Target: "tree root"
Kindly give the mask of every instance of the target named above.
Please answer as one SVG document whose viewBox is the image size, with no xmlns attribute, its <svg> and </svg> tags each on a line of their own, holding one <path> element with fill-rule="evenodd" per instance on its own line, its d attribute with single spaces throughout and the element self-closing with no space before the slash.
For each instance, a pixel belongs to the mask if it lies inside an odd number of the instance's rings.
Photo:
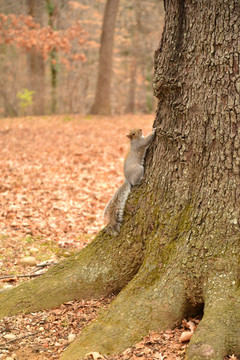
<svg viewBox="0 0 240 360">
<path fill-rule="evenodd" d="M 80 336 L 74 343 L 70 344 L 62 355 L 61 360 L 78 360 L 83 358 L 89 352 L 96 351 L 102 354 L 107 355 L 119 353 L 138 341 L 147 334 L 149 330 L 155 330 L 171 328 L 181 321 L 184 315 L 185 307 L 185 292 L 184 285 L 175 274 L 171 278 L 163 277 L 160 279 L 157 275 L 157 269 L 152 270 L 150 274 L 145 268 L 136 275 L 135 277 L 117 297 L 106 311 L 102 314 L 92 323 L 83 330 Z M 150 279 L 155 277 L 155 281 L 148 285 Z"/>
<path fill-rule="evenodd" d="M 209 268 L 206 275 L 207 280 L 206 284 L 201 283 L 195 288 L 196 283 L 193 279 L 192 272 L 185 272 L 181 267 L 181 256 L 186 257 L 186 251 L 182 248 L 175 247 L 175 251 L 178 257 L 178 262 L 175 256 L 167 260 L 163 266 L 159 266 L 159 255 L 153 248 L 153 244 L 149 243 L 143 264 L 135 276 L 122 291 L 108 309 L 91 324 L 83 330 L 79 338 L 66 349 L 60 360 L 82 360 L 87 353 L 96 351 L 104 355 L 117 354 L 138 341 L 150 331 L 166 330 L 173 327 L 189 314 L 199 310 L 203 300 L 205 304 L 204 317 L 191 341 L 187 356 L 187 360 L 222 360 L 226 354 L 240 354 L 240 298 L 236 291 L 236 269 L 231 272 L 232 277 L 225 274 L 222 266 L 225 262 L 218 259 L 217 263 L 220 267 L 217 271 L 215 262 L 210 263 L 214 270 L 214 276 L 210 277 L 211 272 Z"/>
<path fill-rule="evenodd" d="M 104 229 L 98 235 L 89 245 L 78 253 L 61 262 L 49 270 L 39 278 L 21 284 L 15 288 L 4 292 L 0 294 L 0 317 L 11 316 L 20 313 L 25 313 L 55 307 L 65 302 L 80 299 L 97 298 L 114 293 L 118 293 L 132 278 L 138 270 L 141 264 L 143 256 L 142 241 L 141 237 L 126 237 L 125 242 L 121 241 L 118 237 L 113 240 L 111 236 L 107 235 Z"/>
<path fill-rule="evenodd" d="M 234 295 L 223 298 L 220 297 L 210 304 L 206 305 L 204 311 L 204 316 L 191 340 L 187 351 L 186 360 L 223 360 L 224 356 L 234 354 L 240 354 L 240 303 L 239 296 Z"/>
</svg>

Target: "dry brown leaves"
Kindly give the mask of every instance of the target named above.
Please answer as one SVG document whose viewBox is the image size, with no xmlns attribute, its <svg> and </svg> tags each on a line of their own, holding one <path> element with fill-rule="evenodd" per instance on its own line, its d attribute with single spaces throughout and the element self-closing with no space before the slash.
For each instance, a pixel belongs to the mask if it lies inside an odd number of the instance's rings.
<svg viewBox="0 0 240 360">
<path fill-rule="evenodd" d="M 39 360 L 52 359 L 59 359 L 60 355 L 69 343 L 69 336 L 77 336 L 83 327 L 93 320 L 97 316 L 99 308 L 105 308 L 111 299 L 99 299 L 101 300 L 79 301 L 66 303 L 58 308 L 29 314 L 6 318 L 0 321 L 0 354 L 11 354 L 14 359 L 15 354 L 18 360 L 23 359 Z"/>
<path fill-rule="evenodd" d="M 66 346 L 69 344 L 69 334 L 77 336 L 83 327 L 91 321 L 96 318 L 99 308 L 106 308 L 112 299 L 99 299 L 101 300 L 82 301 L 70 302 L 52 310 L 40 311 L 35 313 L 7 318 L 0 321 L 0 352 L 14 354 L 16 355 L 17 359 L 23 359 L 25 355 L 30 359 L 38 360 L 53 359 L 58 359 Z M 142 360 L 169 359 L 180 360 L 185 353 L 187 343 L 182 344 L 180 337 L 184 326 L 172 330 L 168 330 L 164 332 L 151 332 L 140 342 L 132 347 L 127 349 L 121 355 L 110 357 L 103 357 L 100 353 L 99 355 L 102 359 L 113 360 L 127 360 L 134 359 Z M 98 356 L 96 351 L 88 354 L 87 358 L 92 359 Z M 9 333 L 13 338 L 9 340 Z"/>
<path fill-rule="evenodd" d="M 123 157 L 127 150 L 128 142 L 125 136 L 132 127 L 141 126 L 146 132 L 151 130 L 153 116 L 132 116 L 107 118 L 103 117 L 62 117 L 3 119 L 0 124 L 0 253 L 7 255 L 1 259 L 5 274 L 19 260 L 22 255 L 34 255 L 38 254 L 40 244 L 52 241 L 59 247 L 69 247 L 82 248 L 96 234 L 103 225 L 102 217 L 103 209 L 112 195 L 123 179 L 122 168 Z"/>
</svg>

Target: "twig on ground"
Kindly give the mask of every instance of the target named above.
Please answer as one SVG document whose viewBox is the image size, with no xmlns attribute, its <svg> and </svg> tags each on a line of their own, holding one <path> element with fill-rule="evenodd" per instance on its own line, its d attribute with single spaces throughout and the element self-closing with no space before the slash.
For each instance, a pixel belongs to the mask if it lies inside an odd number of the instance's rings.
<svg viewBox="0 0 240 360">
<path fill-rule="evenodd" d="M 34 277 L 39 276 L 43 274 L 43 272 L 41 273 L 36 274 L 36 272 L 45 267 L 54 265 L 58 264 L 55 262 L 46 262 L 36 265 L 36 269 L 34 269 L 32 273 L 28 274 L 14 275 L 8 275 L 0 276 L 0 281 L 3 280 L 7 279 L 11 280 L 16 280 L 17 278 Z"/>
<path fill-rule="evenodd" d="M 24 339 L 25 338 L 33 336 L 41 332 L 40 330 L 29 334 L 23 335 L 19 337 L 17 337 L 13 339 L 9 340 L 5 343 L 0 343 L 0 348 L 3 349 L 1 348 L 6 348 L 7 345 L 13 342 Z"/>
</svg>

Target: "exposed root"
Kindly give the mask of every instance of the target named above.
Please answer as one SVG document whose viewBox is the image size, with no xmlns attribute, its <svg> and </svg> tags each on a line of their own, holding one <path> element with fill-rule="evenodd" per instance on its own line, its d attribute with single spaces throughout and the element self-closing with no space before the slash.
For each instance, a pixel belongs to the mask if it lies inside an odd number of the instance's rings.
<svg viewBox="0 0 240 360">
<path fill-rule="evenodd" d="M 0 317 L 11 316 L 20 313 L 25 313 L 54 307 L 68 301 L 81 299 L 96 298 L 119 292 L 133 277 L 141 264 L 142 258 L 142 239 L 136 238 L 127 239 L 123 243 L 118 237 L 113 240 L 111 236 L 107 236 L 104 230 L 85 248 L 81 251 L 48 270 L 45 274 L 38 278 L 21 284 L 13 289 L 0 294 Z"/>
<path fill-rule="evenodd" d="M 174 276 L 170 279 L 158 278 L 157 269 L 153 270 L 153 273 L 147 273 L 145 268 L 145 278 L 139 275 L 140 271 L 103 314 L 98 317 L 97 320 L 84 329 L 80 336 L 74 343 L 69 345 L 63 354 L 60 360 L 79 360 L 83 358 L 85 354 L 95 351 L 105 355 L 115 354 L 121 352 L 129 346 L 137 342 L 151 330 L 163 330 L 173 327 L 180 322 L 184 315 L 185 303 L 185 292 L 183 283 Z M 155 280 L 150 281 L 151 285 L 148 285 L 149 281 L 155 274 Z"/>
<path fill-rule="evenodd" d="M 186 360 L 223 360 L 224 356 L 232 354 L 240 354 L 240 300 L 235 296 L 231 296 L 229 295 L 223 299 L 221 296 L 214 302 L 206 306 L 204 310 L 204 316 L 197 329 L 190 343 L 187 353 Z"/>
</svg>

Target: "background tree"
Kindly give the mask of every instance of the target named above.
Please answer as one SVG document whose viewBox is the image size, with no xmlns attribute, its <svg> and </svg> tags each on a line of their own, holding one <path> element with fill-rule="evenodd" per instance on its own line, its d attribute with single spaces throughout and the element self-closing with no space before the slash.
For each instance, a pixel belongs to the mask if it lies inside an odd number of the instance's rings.
<svg viewBox="0 0 240 360">
<path fill-rule="evenodd" d="M 90 112 L 94 114 L 107 115 L 111 115 L 111 90 L 112 68 L 113 55 L 114 41 L 114 36 L 119 0 L 107 0 L 105 9 L 102 29 L 100 50 L 99 59 L 99 63 L 97 83 L 94 102 L 94 103 Z"/>
<path fill-rule="evenodd" d="M 130 57 L 131 58 L 129 62 L 130 63 L 129 70 L 129 82 L 128 97 L 125 110 L 126 113 L 133 113 L 135 112 L 136 92 L 137 72 L 138 64 L 138 58 L 137 54 L 138 54 L 140 48 L 139 37 L 139 33 L 136 22 L 136 7 L 135 10 L 135 20 L 134 24 L 132 24 L 131 46 Z"/>
<path fill-rule="evenodd" d="M 50 59 L 51 89 L 51 113 L 56 113 L 57 107 L 57 93 L 56 95 L 57 89 L 57 57 L 56 50 L 57 49 L 53 48 L 50 53 Z M 56 17 L 57 11 L 57 5 L 55 4 L 50 0 L 46 0 L 46 5 L 48 16 L 49 17 L 48 24 L 53 30 L 55 29 L 54 22 L 54 17 Z"/>
<path fill-rule="evenodd" d="M 45 104 L 45 62 L 42 54 L 38 53 L 32 49 L 30 49 L 27 55 L 28 66 L 29 72 L 29 84 L 28 88 L 32 91 L 34 91 L 33 98 L 34 96 L 33 107 L 33 111 L 35 115 L 39 115 L 44 114 Z M 41 0 L 42 1 L 27 0 L 27 6 L 28 14 L 32 17 L 34 22 L 39 24 L 43 27 L 43 18 L 45 1 Z"/>
<path fill-rule="evenodd" d="M 96 1 L 82 0 L 73 1 L 63 0 L 57 2 L 53 0 L 45 1 L 38 2 L 43 5 L 41 15 L 41 21 L 43 30 L 49 25 L 53 30 L 47 42 L 58 41 L 56 35 L 61 33 L 66 36 L 67 29 L 69 38 L 71 28 L 80 22 L 81 26 L 88 34 L 88 38 L 83 40 L 83 35 L 80 31 L 78 36 L 71 40 L 71 47 L 67 53 L 62 50 L 51 52 L 45 60 L 45 109 L 46 113 L 54 112 L 59 113 L 89 113 L 93 103 L 96 89 L 100 42 L 105 0 Z M 151 55 L 156 48 L 163 22 L 163 15 L 162 2 L 158 0 L 142 0 L 140 6 L 137 0 L 122 0 L 119 4 L 119 10 L 116 24 L 111 94 L 112 114 L 119 114 L 124 113 L 129 99 L 129 90 L 130 83 L 135 84 L 134 106 L 136 111 L 147 112 L 152 111 L 153 96 L 151 87 L 152 77 L 153 59 Z M 0 116 L 11 116 L 21 114 L 19 103 L 17 99 L 17 93 L 26 87 L 30 92 L 28 56 L 30 49 L 26 50 L 19 41 L 6 42 L 7 23 L 0 22 L 0 71 L 2 75 L 0 81 L 2 85 L 0 91 Z M 12 0 L 0 0 L 0 14 L 7 16 L 15 16 L 19 19 L 29 13 L 28 0 L 21 0 L 17 2 Z M 32 31 L 31 36 L 22 30 L 13 36 L 16 40 L 22 38 L 23 42 L 35 40 L 32 50 L 37 57 L 36 48 L 40 40 L 38 32 Z M 133 33 L 135 38 L 139 37 L 139 45 L 132 47 Z M 138 71 L 134 74 L 134 62 Z M 35 110 L 29 107 L 28 114 Z M 140 20 L 140 28 L 137 24 L 139 16 Z M 14 23 L 9 33 L 14 30 Z M 50 60 L 52 54 L 56 58 Z M 54 103 L 58 103 L 56 109 Z"/>
<path fill-rule="evenodd" d="M 44 72 L 43 70 L 44 64 L 50 56 L 51 102 L 51 111 L 56 111 L 57 98 L 56 96 L 57 74 L 57 68 L 56 53 L 60 54 L 60 60 L 65 67 L 69 70 L 75 61 L 85 61 L 85 57 L 83 53 L 73 51 L 74 43 L 78 42 L 78 48 L 86 39 L 86 33 L 81 27 L 78 21 L 74 21 L 71 25 L 60 30 L 56 31 L 54 23 L 54 18 L 56 17 L 57 9 L 53 2 L 47 1 L 42 1 L 37 3 L 30 1 L 26 1 L 26 8 L 22 7 L 17 14 L 0 14 L 0 44 L 3 44 L 3 50 L 8 44 L 8 47 L 15 47 L 15 52 L 23 53 L 27 55 L 28 69 L 26 80 L 30 77 L 30 81 L 25 88 L 32 87 L 35 94 L 33 110 L 35 115 L 42 113 L 44 109 L 44 105 L 43 101 L 44 97 Z M 21 71 L 24 75 L 25 66 L 23 61 Z M 7 71 L 6 84 L 9 82 L 9 75 Z M 47 18 L 49 26 L 44 26 Z M 2 91 L 3 95 L 5 95 L 5 91 Z M 3 96 L 4 100 L 7 97 Z M 20 80 L 20 87 L 22 84 Z"/>
<path fill-rule="evenodd" d="M 115 45 L 114 71 L 112 91 L 112 108 L 114 113 L 138 112 L 147 113 L 152 112 L 156 107 L 156 102 L 153 96 L 152 87 L 153 63 L 153 58 L 152 53 L 157 48 L 162 31 L 164 11 L 163 8 L 163 2 L 159 1 L 143 1 L 131 0 L 127 1 L 123 0 L 120 3 L 120 8 L 116 30 Z"/>
</svg>

